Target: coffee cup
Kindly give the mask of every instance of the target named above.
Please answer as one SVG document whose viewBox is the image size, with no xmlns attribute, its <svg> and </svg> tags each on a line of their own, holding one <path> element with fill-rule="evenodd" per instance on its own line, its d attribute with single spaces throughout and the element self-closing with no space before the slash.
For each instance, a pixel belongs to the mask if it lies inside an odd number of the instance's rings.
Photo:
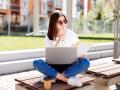
<svg viewBox="0 0 120 90">
<path fill-rule="evenodd" d="M 50 77 L 45 77 L 44 80 L 44 89 L 46 90 L 50 90 L 51 88 L 51 83 L 52 81 Z"/>
</svg>

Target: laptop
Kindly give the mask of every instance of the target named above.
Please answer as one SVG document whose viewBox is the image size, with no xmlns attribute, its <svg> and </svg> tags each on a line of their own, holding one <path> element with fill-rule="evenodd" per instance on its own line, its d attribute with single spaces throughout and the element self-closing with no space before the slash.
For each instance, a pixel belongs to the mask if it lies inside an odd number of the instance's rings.
<svg viewBox="0 0 120 90">
<path fill-rule="evenodd" d="M 48 47 L 45 49 L 46 53 L 46 62 L 49 64 L 70 64 L 74 62 L 76 60 L 77 56 L 77 47 Z"/>
</svg>

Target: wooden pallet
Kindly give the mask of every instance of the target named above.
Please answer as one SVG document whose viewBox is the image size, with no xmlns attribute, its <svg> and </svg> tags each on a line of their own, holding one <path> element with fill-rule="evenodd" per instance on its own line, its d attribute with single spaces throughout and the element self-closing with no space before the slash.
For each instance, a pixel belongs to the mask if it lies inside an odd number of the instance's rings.
<svg viewBox="0 0 120 90">
<path fill-rule="evenodd" d="M 18 86 L 20 86 L 25 89 L 22 89 L 23 90 L 44 90 L 44 88 L 43 84 L 40 79 L 43 77 L 41 76 L 39 77 L 33 77 L 25 79 L 26 78 L 22 79 L 23 78 L 19 79 L 15 79 L 17 87 Z M 67 83 L 59 82 L 54 82 L 53 81 L 51 90 L 73 90 L 77 88 L 78 87 L 74 87 L 66 84 Z M 91 82 L 95 79 L 87 76 L 81 75 L 77 75 L 77 77 L 79 77 L 83 82 L 84 80 L 83 85 L 84 87 L 90 85 L 90 81 Z M 21 90 L 21 89 L 15 89 L 17 90 Z"/>
<path fill-rule="evenodd" d="M 118 59 L 116 59 L 111 60 L 117 63 L 120 64 L 120 58 L 116 58 Z"/>
<path fill-rule="evenodd" d="M 104 63 L 103 61 L 103 64 L 99 64 L 99 63 L 90 67 L 87 72 L 87 73 L 95 75 L 104 77 L 108 78 L 118 75 L 120 75 L 120 64 L 112 63 Z"/>
<path fill-rule="evenodd" d="M 102 61 L 104 60 L 100 60 L 97 62 L 98 61 L 93 62 L 95 61 L 90 62 L 92 63 L 86 74 L 90 76 L 95 78 L 94 83 L 95 83 L 94 88 L 93 90 L 110 90 L 109 87 L 110 86 L 114 84 L 116 84 L 120 82 L 120 64 L 118 64 L 112 61 L 113 60 L 110 60 L 106 61 L 108 60 Z"/>
</svg>

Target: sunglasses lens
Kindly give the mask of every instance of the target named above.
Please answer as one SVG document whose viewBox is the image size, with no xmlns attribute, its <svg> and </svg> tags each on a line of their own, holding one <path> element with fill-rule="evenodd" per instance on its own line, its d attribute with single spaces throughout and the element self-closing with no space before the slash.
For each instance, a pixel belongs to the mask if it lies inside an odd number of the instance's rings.
<svg viewBox="0 0 120 90">
<path fill-rule="evenodd" d="M 67 20 L 63 20 L 64 24 L 67 24 Z"/>
<path fill-rule="evenodd" d="M 56 23 L 59 23 L 60 25 L 64 24 L 67 24 L 67 21 L 65 20 L 61 21 L 61 20 Z"/>
<path fill-rule="evenodd" d="M 62 21 L 59 22 L 61 26 L 63 23 Z"/>
<path fill-rule="evenodd" d="M 64 23 L 61 21 L 56 22 L 61 25 Z"/>
</svg>

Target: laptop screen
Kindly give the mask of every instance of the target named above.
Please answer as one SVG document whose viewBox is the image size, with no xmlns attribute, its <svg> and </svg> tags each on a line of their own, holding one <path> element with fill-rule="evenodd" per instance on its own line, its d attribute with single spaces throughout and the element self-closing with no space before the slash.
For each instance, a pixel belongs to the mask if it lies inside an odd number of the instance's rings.
<svg viewBox="0 0 120 90">
<path fill-rule="evenodd" d="M 75 47 L 47 47 L 45 51 L 46 51 L 46 62 L 49 64 L 71 64 L 76 60 L 77 56 L 77 48 Z"/>
</svg>

